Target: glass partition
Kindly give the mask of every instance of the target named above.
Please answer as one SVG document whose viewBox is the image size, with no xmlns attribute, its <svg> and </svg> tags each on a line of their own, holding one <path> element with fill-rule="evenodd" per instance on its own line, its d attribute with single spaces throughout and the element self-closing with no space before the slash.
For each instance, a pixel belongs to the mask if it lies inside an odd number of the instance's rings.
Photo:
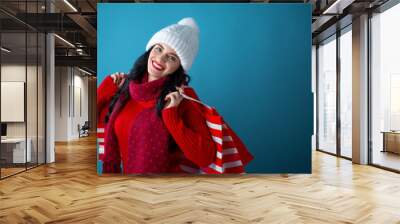
<svg viewBox="0 0 400 224">
<path fill-rule="evenodd" d="M 340 145 L 340 154 L 345 157 L 352 158 L 352 36 L 351 25 L 342 31 L 340 38 Z"/>
<path fill-rule="evenodd" d="M 375 14 L 371 19 L 372 62 L 371 81 L 371 122 L 372 152 L 371 156 L 372 164 L 396 170 L 400 170 L 400 64 L 398 59 L 400 58 L 400 29 L 397 22 L 400 21 L 400 4 L 399 4 L 379 14 Z"/>
<path fill-rule="evenodd" d="M 35 28 L 16 18 L 27 14 L 25 13 L 40 13 L 44 11 L 44 1 L 0 1 L 0 7 L 14 11 L 16 15 L 0 12 L 0 42 L 1 50 L 0 65 L 1 97 L 0 101 L 1 121 L 1 127 L 2 137 L 0 147 L 0 178 L 4 178 L 41 164 L 45 163 L 45 60 L 46 56 L 45 47 L 45 35 Z"/>
<path fill-rule="evenodd" d="M 29 147 L 30 141 L 27 145 L 26 137 L 27 129 L 26 116 L 26 81 L 27 69 L 26 62 L 27 58 L 26 45 L 26 32 L 4 33 L 1 34 L 1 88 L 1 104 L 0 108 L 1 112 L 2 136 L 1 143 L 1 175 L 4 177 L 26 170 L 26 162 L 30 162 L 31 152 Z"/>
<path fill-rule="evenodd" d="M 319 45 L 318 50 L 318 122 L 318 149 L 327 152 L 336 154 L 336 84 L 336 37 L 335 35 Z"/>
</svg>

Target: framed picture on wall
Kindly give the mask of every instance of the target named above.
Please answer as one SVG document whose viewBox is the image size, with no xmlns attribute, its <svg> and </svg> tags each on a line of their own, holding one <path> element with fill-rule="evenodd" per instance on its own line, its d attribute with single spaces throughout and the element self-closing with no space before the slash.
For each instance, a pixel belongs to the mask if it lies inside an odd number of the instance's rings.
<svg viewBox="0 0 400 224">
<path fill-rule="evenodd" d="M 6 81 L 2 81 L 1 84 L 1 122 L 24 122 L 24 117 L 25 109 L 24 105 L 25 99 L 25 82 L 13 81 L 12 82 Z"/>
</svg>

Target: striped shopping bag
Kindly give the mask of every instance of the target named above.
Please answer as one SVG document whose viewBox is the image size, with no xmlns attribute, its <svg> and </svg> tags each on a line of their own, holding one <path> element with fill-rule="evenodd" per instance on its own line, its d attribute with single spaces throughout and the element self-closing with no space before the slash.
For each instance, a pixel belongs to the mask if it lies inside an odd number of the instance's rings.
<svg viewBox="0 0 400 224">
<path fill-rule="evenodd" d="M 98 125 L 97 129 L 97 133 L 98 155 L 98 160 L 103 161 L 104 155 L 104 139 L 105 135 L 104 130 L 104 126 L 102 125 Z"/>
<path fill-rule="evenodd" d="M 239 173 L 245 173 L 244 167 L 243 163 L 232 135 L 233 130 L 228 126 L 222 117 L 218 113 L 215 108 L 211 107 L 196 99 L 187 95 L 184 90 L 186 88 L 191 88 L 189 87 L 183 87 L 180 93 L 183 98 L 199 103 L 201 110 L 213 139 L 216 145 L 216 154 L 215 161 L 206 167 L 196 167 L 191 161 L 185 160 L 180 164 L 180 168 L 184 171 L 189 173 L 212 174 Z"/>
</svg>

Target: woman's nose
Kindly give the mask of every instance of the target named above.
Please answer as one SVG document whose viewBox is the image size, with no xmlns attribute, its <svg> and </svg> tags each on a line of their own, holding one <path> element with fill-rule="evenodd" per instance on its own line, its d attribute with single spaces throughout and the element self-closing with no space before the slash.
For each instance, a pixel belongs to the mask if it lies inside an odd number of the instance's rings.
<svg viewBox="0 0 400 224">
<path fill-rule="evenodd" d="M 165 63 L 166 63 L 167 59 L 167 55 L 165 54 L 160 54 L 159 56 L 158 54 L 158 59 L 161 59 L 159 60 Z"/>
<path fill-rule="evenodd" d="M 167 63 L 168 59 L 167 60 L 167 55 L 163 55 L 162 57 L 162 61 L 165 63 Z"/>
</svg>

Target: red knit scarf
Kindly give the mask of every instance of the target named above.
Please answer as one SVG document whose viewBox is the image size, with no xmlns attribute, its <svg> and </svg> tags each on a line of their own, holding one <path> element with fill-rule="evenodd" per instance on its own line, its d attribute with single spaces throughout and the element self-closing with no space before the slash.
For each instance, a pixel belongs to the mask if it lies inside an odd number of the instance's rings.
<svg viewBox="0 0 400 224">
<path fill-rule="evenodd" d="M 167 78 L 167 76 L 147 83 L 147 76 L 146 74 L 141 82 L 130 81 L 129 86 L 129 90 L 130 100 L 141 101 L 154 101 L 154 106 L 142 110 L 137 116 L 129 131 L 128 140 L 128 155 L 127 164 L 123 164 L 124 172 L 129 174 L 146 173 L 162 173 L 167 172 L 168 164 L 169 133 L 162 120 L 156 113 L 156 102 L 159 96 L 161 89 Z M 109 149 L 109 147 L 118 147 L 117 139 L 113 128 L 106 128 L 107 134 L 106 132 L 105 150 Z M 117 102 L 113 111 L 107 124 L 108 127 L 114 127 L 115 120 L 122 108 L 121 101 L 123 99 L 123 95 Z M 119 155 L 114 155 L 115 159 L 119 159 Z"/>
</svg>

